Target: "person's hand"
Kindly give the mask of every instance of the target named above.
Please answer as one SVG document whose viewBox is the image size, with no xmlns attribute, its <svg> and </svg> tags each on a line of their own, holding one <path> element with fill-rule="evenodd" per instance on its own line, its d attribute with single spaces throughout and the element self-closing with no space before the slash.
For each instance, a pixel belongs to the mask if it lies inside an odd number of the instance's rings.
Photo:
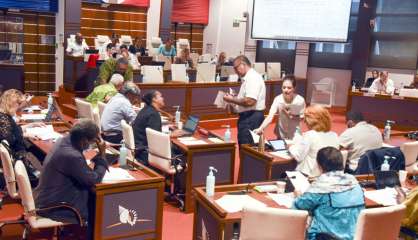
<svg viewBox="0 0 418 240">
<path fill-rule="evenodd" d="M 170 135 L 172 137 L 179 137 L 183 135 L 183 131 L 181 130 L 177 130 L 179 129 L 172 131 Z"/>
<path fill-rule="evenodd" d="M 289 106 L 286 106 L 282 108 L 281 111 L 285 114 L 291 118 L 293 117 L 291 113 L 290 108 Z"/>
<path fill-rule="evenodd" d="M 98 148 L 99 152 L 99 153 L 103 158 L 105 157 L 106 145 L 105 141 L 104 141 L 100 138 L 99 137 L 96 141 L 96 144 Z"/>
<path fill-rule="evenodd" d="M 232 102 L 234 98 L 231 94 L 225 94 L 223 98 L 224 101 L 228 102 Z"/>
<path fill-rule="evenodd" d="M 302 195 L 301 191 L 297 190 L 293 190 L 295 191 L 293 193 L 295 198 L 296 198 Z"/>
<path fill-rule="evenodd" d="M 263 133 L 263 129 L 257 128 L 258 129 L 254 129 L 253 132 L 259 135 L 261 135 Z"/>
<path fill-rule="evenodd" d="M 28 138 L 35 140 L 40 140 L 40 138 L 36 135 L 31 133 L 25 132 L 24 131 L 23 137 Z"/>
<path fill-rule="evenodd" d="M 398 205 L 399 204 L 400 204 L 405 201 L 406 197 L 406 193 L 403 191 L 401 187 L 397 186 L 395 186 L 395 189 L 397 193 L 396 197 Z"/>
</svg>

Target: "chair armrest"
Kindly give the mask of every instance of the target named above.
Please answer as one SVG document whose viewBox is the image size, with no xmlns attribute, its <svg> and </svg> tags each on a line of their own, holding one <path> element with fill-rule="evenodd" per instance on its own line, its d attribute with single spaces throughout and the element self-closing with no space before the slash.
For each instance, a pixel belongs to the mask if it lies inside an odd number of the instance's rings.
<svg viewBox="0 0 418 240">
<path fill-rule="evenodd" d="M 82 228 L 85 224 L 85 223 L 82 218 L 81 215 L 77 209 L 73 207 L 69 204 L 64 202 L 62 202 L 57 205 L 52 206 L 48 207 L 35 209 L 35 213 L 43 211 L 45 211 L 60 208 L 66 208 L 74 212 L 76 215 L 80 225 Z"/>
</svg>

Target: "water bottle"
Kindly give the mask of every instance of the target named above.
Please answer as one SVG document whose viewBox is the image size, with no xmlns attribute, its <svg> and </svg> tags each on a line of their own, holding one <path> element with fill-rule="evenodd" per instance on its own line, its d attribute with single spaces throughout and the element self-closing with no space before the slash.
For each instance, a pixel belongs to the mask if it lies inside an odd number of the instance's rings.
<svg viewBox="0 0 418 240">
<path fill-rule="evenodd" d="M 206 179 L 206 193 L 208 197 L 213 197 L 214 195 L 215 181 L 215 177 L 213 173 L 213 171 L 217 172 L 217 171 L 214 167 L 210 166 L 209 169 L 209 173 Z"/>
<path fill-rule="evenodd" d="M 390 157 L 386 155 L 384 157 L 384 161 L 381 166 L 381 171 L 388 171 L 390 170 L 390 166 L 389 161 Z"/>
<path fill-rule="evenodd" d="M 215 82 L 220 82 L 220 76 L 218 72 L 215 79 Z"/>
<path fill-rule="evenodd" d="M 352 87 L 351 91 L 354 92 L 356 91 L 356 88 L 355 81 L 353 81 L 352 86 Z"/>
<path fill-rule="evenodd" d="M 231 136 L 230 125 L 226 125 L 226 129 L 227 128 L 224 134 L 224 141 L 226 142 L 230 142 L 231 140 Z"/>
<path fill-rule="evenodd" d="M 53 100 L 52 93 L 48 93 L 48 97 L 47 102 L 48 106 L 48 110 L 52 107 L 53 103 Z"/>
<path fill-rule="evenodd" d="M 383 137 L 384 141 L 388 141 L 390 140 L 391 132 L 391 124 L 395 123 L 394 122 L 389 120 L 387 120 L 384 128 Z"/>
<path fill-rule="evenodd" d="M 180 109 L 180 106 L 175 106 L 173 107 L 177 108 L 175 114 L 175 123 L 177 127 L 178 125 L 178 124 L 180 121 L 181 117 L 181 113 L 179 109 Z"/>
<path fill-rule="evenodd" d="M 125 167 L 127 164 L 127 158 L 128 150 L 125 145 L 124 141 L 122 140 L 120 149 L 119 150 L 119 160 L 118 162 L 120 167 Z"/>
</svg>

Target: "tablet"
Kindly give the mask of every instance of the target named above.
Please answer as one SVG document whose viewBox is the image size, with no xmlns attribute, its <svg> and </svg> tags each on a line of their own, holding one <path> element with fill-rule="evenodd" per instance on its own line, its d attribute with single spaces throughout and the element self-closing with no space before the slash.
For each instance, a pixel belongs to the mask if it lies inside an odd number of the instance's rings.
<svg viewBox="0 0 418 240">
<path fill-rule="evenodd" d="M 268 141 L 271 146 L 275 152 L 276 151 L 287 150 L 287 145 L 285 141 L 281 139 L 279 140 L 270 140 Z"/>
</svg>

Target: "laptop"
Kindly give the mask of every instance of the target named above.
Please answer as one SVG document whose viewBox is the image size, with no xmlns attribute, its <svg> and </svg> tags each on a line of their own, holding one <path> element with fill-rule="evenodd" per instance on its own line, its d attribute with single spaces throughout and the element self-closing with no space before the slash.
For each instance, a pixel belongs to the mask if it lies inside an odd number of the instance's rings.
<svg viewBox="0 0 418 240">
<path fill-rule="evenodd" d="M 196 130 L 199 122 L 199 117 L 191 115 L 190 115 L 187 120 L 181 131 L 183 132 L 179 133 L 182 135 L 180 136 L 192 136 Z"/>
<path fill-rule="evenodd" d="M 276 140 L 271 140 L 267 141 L 267 145 L 272 148 L 273 151 L 282 151 L 287 150 L 287 145 L 285 141 L 286 140 L 280 139 Z"/>
<path fill-rule="evenodd" d="M 386 187 L 390 187 L 401 186 L 398 175 L 397 171 L 391 170 L 389 171 L 375 171 L 374 173 L 376 185 L 376 189 L 382 189 Z"/>
</svg>

